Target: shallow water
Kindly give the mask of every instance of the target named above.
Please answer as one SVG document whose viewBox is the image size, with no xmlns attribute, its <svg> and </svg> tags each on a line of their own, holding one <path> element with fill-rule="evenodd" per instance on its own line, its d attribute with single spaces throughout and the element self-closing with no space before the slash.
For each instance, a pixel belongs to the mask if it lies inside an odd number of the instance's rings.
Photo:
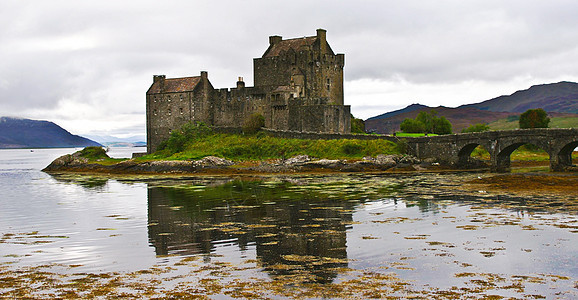
<svg viewBox="0 0 578 300">
<path fill-rule="evenodd" d="M 73 149 L 0 150 L 0 275 L 8 284 L 0 285 L 0 296 L 29 295 L 42 297 L 70 295 L 81 296 L 110 295 L 140 297 L 198 295 L 211 295 L 215 297 L 297 297 L 301 298 L 410 296 L 419 297 L 458 297 L 493 295 L 508 297 L 578 297 L 578 268 L 575 261 L 578 256 L 576 198 L 560 197 L 527 198 L 462 188 L 462 183 L 488 174 L 455 173 L 451 174 L 370 175 L 361 174 L 176 178 L 122 177 L 111 179 L 102 176 L 50 175 L 38 171 L 59 155 L 71 153 Z M 33 276 L 38 282 L 51 282 L 52 287 L 30 290 Z M 115 149 L 115 156 L 129 156 L 131 149 Z M 91 284 L 76 285 L 79 277 Z"/>
</svg>

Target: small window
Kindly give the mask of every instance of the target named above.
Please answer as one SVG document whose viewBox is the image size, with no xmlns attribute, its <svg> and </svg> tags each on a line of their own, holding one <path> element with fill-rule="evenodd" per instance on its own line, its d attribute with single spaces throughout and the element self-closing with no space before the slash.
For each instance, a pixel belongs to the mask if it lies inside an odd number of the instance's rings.
<svg viewBox="0 0 578 300">
<path fill-rule="evenodd" d="M 156 116 L 158 113 L 157 109 L 154 109 L 153 112 L 154 115 Z"/>
<path fill-rule="evenodd" d="M 328 77 L 327 80 L 327 89 L 329 92 L 331 84 L 331 81 Z"/>
<path fill-rule="evenodd" d="M 184 111 L 182 107 L 180 109 L 179 107 L 179 111 L 181 115 L 185 112 Z"/>
<path fill-rule="evenodd" d="M 168 115 L 171 115 L 172 113 L 171 108 L 169 108 L 168 111 Z"/>
</svg>

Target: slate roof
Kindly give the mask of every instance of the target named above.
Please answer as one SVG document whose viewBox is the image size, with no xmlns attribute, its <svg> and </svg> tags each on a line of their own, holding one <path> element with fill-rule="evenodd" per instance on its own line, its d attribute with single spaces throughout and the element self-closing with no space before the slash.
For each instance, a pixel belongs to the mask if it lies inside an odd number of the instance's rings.
<svg viewBox="0 0 578 300">
<path fill-rule="evenodd" d="M 275 44 L 266 51 L 263 57 L 272 57 L 279 56 L 282 52 L 287 51 L 290 49 L 297 51 L 303 46 L 312 46 L 316 42 L 317 38 L 315 35 L 311 37 L 306 37 L 291 39 L 283 40 Z"/>
<path fill-rule="evenodd" d="M 147 94 L 153 94 L 169 92 L 180 92 L 193 91 L 198 84 L 201 80 L 201 76 L 197 76 L 193 77 L 175 78 L 164 79 L 164 88 L 161 92 L 161 82 L 154 82 L 148 90 Z"/>
</svg>

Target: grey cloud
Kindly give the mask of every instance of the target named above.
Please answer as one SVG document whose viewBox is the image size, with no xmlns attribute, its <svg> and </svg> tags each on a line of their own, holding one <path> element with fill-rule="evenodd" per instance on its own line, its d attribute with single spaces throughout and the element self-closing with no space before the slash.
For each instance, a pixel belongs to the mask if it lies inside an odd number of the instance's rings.
<svg viewBox="0 0 578 300">
<path fill-rule="evenodd" d="M 328 40 L 335 51 L 346 54 L 346 82 L 365 78 L 389 83 L 400 78 L 418 84 L 453 83 L 470 80 L 502 82 L 521 76 L 557 78 L 566 74 L 570 79 L 578 77 L 578 30 L 578 19 L 573 15 L 578 9 L 578 2 L 560 0 L 546 1 L 450 1 L 292 1 L 290 5 L 278 2 L 253 0 L 232 2 L 208 1 L 139 1 L 138 5 L 129 2 L 83 1 L 25 1 L 7 0 L 0 3 L 0 101 L 0 110 L 13 114 L 35 109 L 61 109 L 64 99 L 75 101 L 94 107 L 93 114 L 110 115 L 144 111 L 144 93 L 151 83 L 153 74 L 164 74 L 170 77 L 196 75 L 202 70 L 209 71 L 209 76 L 215 87 L 231 87 L 240 75 L 251 85 L 252 58 L 260 56 L 268 46 L 268 36 L 276 34 L 288 38 L 315 34 L 316 27 L 328 29 Z M 80 45 L 65 44 L 77 38 Z M 350 103 L 362 110 L 363 103 Z M 21 45 L 32 45 L 30 49 L 20 49 Z"/>
</svg>

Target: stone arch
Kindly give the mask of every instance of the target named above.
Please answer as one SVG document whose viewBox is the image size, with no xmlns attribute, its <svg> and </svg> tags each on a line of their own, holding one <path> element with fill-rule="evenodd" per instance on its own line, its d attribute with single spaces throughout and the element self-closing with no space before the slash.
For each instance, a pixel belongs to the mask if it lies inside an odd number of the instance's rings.
<svg viewBox="0 0 578 300">
<path fill-rule="evenodd" d="M 472 152 L 479 146 L 482 146 L 486 151 L 488 150 L 487 146 L 479 143 L 473 142 L 463 146 L 458 152 L 458 165 L 459 167 L 470 166 L 472 165 L 472 161 L 471 156 Z"/>
<path fill-rule="evenodd" d="M 545 147 L 544 143 L 540 141 L 531 141 L 521 140 L 513 143 L 505 147 L 500 151 L 496 154 L 494 165 L 493 167 L 494 171 L 501 172 L 508 172 L 510 169 L 511 159 L 511 154 L 517 149 L 521 146 L 527 144 L 531 144 L 536 146 L 547 152 L 551 158 L 551 154 L 548 147 Z"/>
<path fill-rule="evenodd" d="M 575 140 L 563 146 L 558 153 L 555 153 L 556 159 L 556 164 L 552 165 L 552 169 L 556 171 L 562 171 L 565 167 L 572 166 L 572 154 L 575 148 L 578 147 L 578 140 Z"/>
</svg>

